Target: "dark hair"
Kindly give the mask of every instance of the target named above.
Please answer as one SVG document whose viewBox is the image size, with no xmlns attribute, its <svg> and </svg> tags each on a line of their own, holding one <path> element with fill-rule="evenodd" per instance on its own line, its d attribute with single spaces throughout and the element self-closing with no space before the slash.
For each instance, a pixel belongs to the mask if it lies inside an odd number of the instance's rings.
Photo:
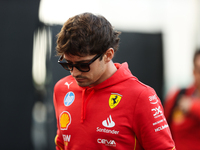
<svg viewBox="0 0 200 150">
<path fill-rule="evenodd" d="M 195 62 L 198 55 L 199 57 L 200 53 L 200 49 L 197 49 L 194 54 L 193 61 L 194 66 L 195 64 Z"/>
<path fill-rule="evenodd" d="M 113 28 L 109 22 L 104 17 L 99 15 L 95 15 L 91 13 L 82 13 L 84 14 L 80 14 L 68 19 L 64 24 L 61 30 L 58 34 L 57 37 L 57 45 L 56 47 L 57 55 L 61 55 L 65 53 L 75 55 L 82 56 L 98 54 L 103 54 L 109 48 L 113 48 L 115 52 L 116 52 L 119 46 L 119 37 L 120 32 L 116 31 L 113 30 Z"/>
</svg>

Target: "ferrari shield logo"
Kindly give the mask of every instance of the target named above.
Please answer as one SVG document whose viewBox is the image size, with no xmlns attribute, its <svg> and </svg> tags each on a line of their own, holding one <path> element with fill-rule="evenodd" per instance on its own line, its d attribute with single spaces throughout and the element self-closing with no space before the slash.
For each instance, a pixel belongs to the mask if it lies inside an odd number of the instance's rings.
<svg viewBox="0 0 200 150">
<path fill-rule="evenodd" d="M 111 93 L 109 100 L 109 105 L 111 109 L 112 109 L 118 105 L 122 97 L 123 96 L 117 93 Z"/>
</svg>

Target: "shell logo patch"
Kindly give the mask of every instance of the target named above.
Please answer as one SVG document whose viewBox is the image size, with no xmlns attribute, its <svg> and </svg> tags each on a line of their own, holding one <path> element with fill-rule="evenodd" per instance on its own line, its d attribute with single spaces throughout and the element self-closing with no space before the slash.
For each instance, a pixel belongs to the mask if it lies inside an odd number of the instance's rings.
<svg viewBox="0 0 200 150">
<path fill-rule="evenodd" d="M 60 115 L 59 121 L 61 130 L 67 130 L 69 125 L 71 124 L 71 116 L 69 112 L 65 111 L 63 111 Z"/>
<path fill-rule="evenodd" d="M 109 100 L 109 105 L 111 109 L 112 109 L 118 105 L 121 100 L 122 97 L 123 96 L 117 93 L 111 93 Z"/>
</svg>

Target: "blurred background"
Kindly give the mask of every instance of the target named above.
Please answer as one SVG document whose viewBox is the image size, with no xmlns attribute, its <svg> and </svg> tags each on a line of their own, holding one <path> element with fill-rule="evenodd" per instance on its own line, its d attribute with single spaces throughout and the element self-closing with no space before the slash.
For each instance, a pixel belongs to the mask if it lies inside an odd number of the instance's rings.
<svg viewBox="0 0 200 150">
<path fill-rule="evenodd" d="M 192 60 L 194 51 L 200 47 L 200 0 L 132 0 L 75 0 L 71 1 L 67 0 L 0 0 L 0 46 L 1 50 L 0 59 L 0 99 L 1 97 L 0 110 L 1 119 L 0 124 L 0 149 L 9 150 L 13 149 L 20 150 L 55 150 L 54 139 L 56 132 L 56 123 L 53 105 L 53 88 L 55 83 L 61 78 L 70 74 L 57 63 L 58 57 L 55 56 L 56 39 L 56 35 L 60 30 L 63 24 L 68 18 L 83 12 L 89 12 L 102 15 L 106 17 L 116 29 L 122 32 L 120 36 L 121 40 L 119 50 L 115 55 L 114 62 L 128 62 L 132 73 L 142 82 L 149 85 L 155 89 L 162 102 L 163 102 L 166 94 L 170 89 L 178 87 L 185 87 L 193 82 L 192 73 Z"/>
</svg>

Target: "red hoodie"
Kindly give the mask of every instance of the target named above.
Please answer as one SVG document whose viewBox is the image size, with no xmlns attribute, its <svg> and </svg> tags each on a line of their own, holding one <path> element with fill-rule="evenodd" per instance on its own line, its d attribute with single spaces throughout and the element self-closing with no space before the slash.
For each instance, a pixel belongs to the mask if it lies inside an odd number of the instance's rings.
<svg viewBox="0 0 200 150">
<path fill-rule="evenodd" d="M 57 135 L 55 139 L 56 147 L 57 150 L 110 150 L 112 149 L 119 150 L 175 150 L 174 142 L 173 142 L 169 128 L 163 113 L 163 109 L 161 103 L 154 90 L 150 87 L 140 82 L 137 78 L 133 76 L 128 68 L 127 62 L 122 64 L 115 64 L 118 70 L 108 79 L 92 88 L 78 86 L 74 78 L 70 75 L 58 81 L 54 88 L 54 104 L 57 121 Z"/>
<path fill-rule="evenodd" d="M 179 150 L 200 150 L 200 99 L 193 96 L 194 93 L 196 89 L 197 88 L 193 85 L 194 86 L 189 87 L 186 89 L 184 94 L 191 97 L 192 104 L 190 109 L 188 113 L 187 114 L 183 114 L 180 110 L 175 107 L 172 109 L 177 99 L 177 96 L 180 90 L 178 90 L 172 93 L 170 92 L 166 98 L 164 107 L 165 111 L 165 115 L 167 120 L 169 123 L 174 141 L 175 141 L 176 147 Z"/>
</svg>

